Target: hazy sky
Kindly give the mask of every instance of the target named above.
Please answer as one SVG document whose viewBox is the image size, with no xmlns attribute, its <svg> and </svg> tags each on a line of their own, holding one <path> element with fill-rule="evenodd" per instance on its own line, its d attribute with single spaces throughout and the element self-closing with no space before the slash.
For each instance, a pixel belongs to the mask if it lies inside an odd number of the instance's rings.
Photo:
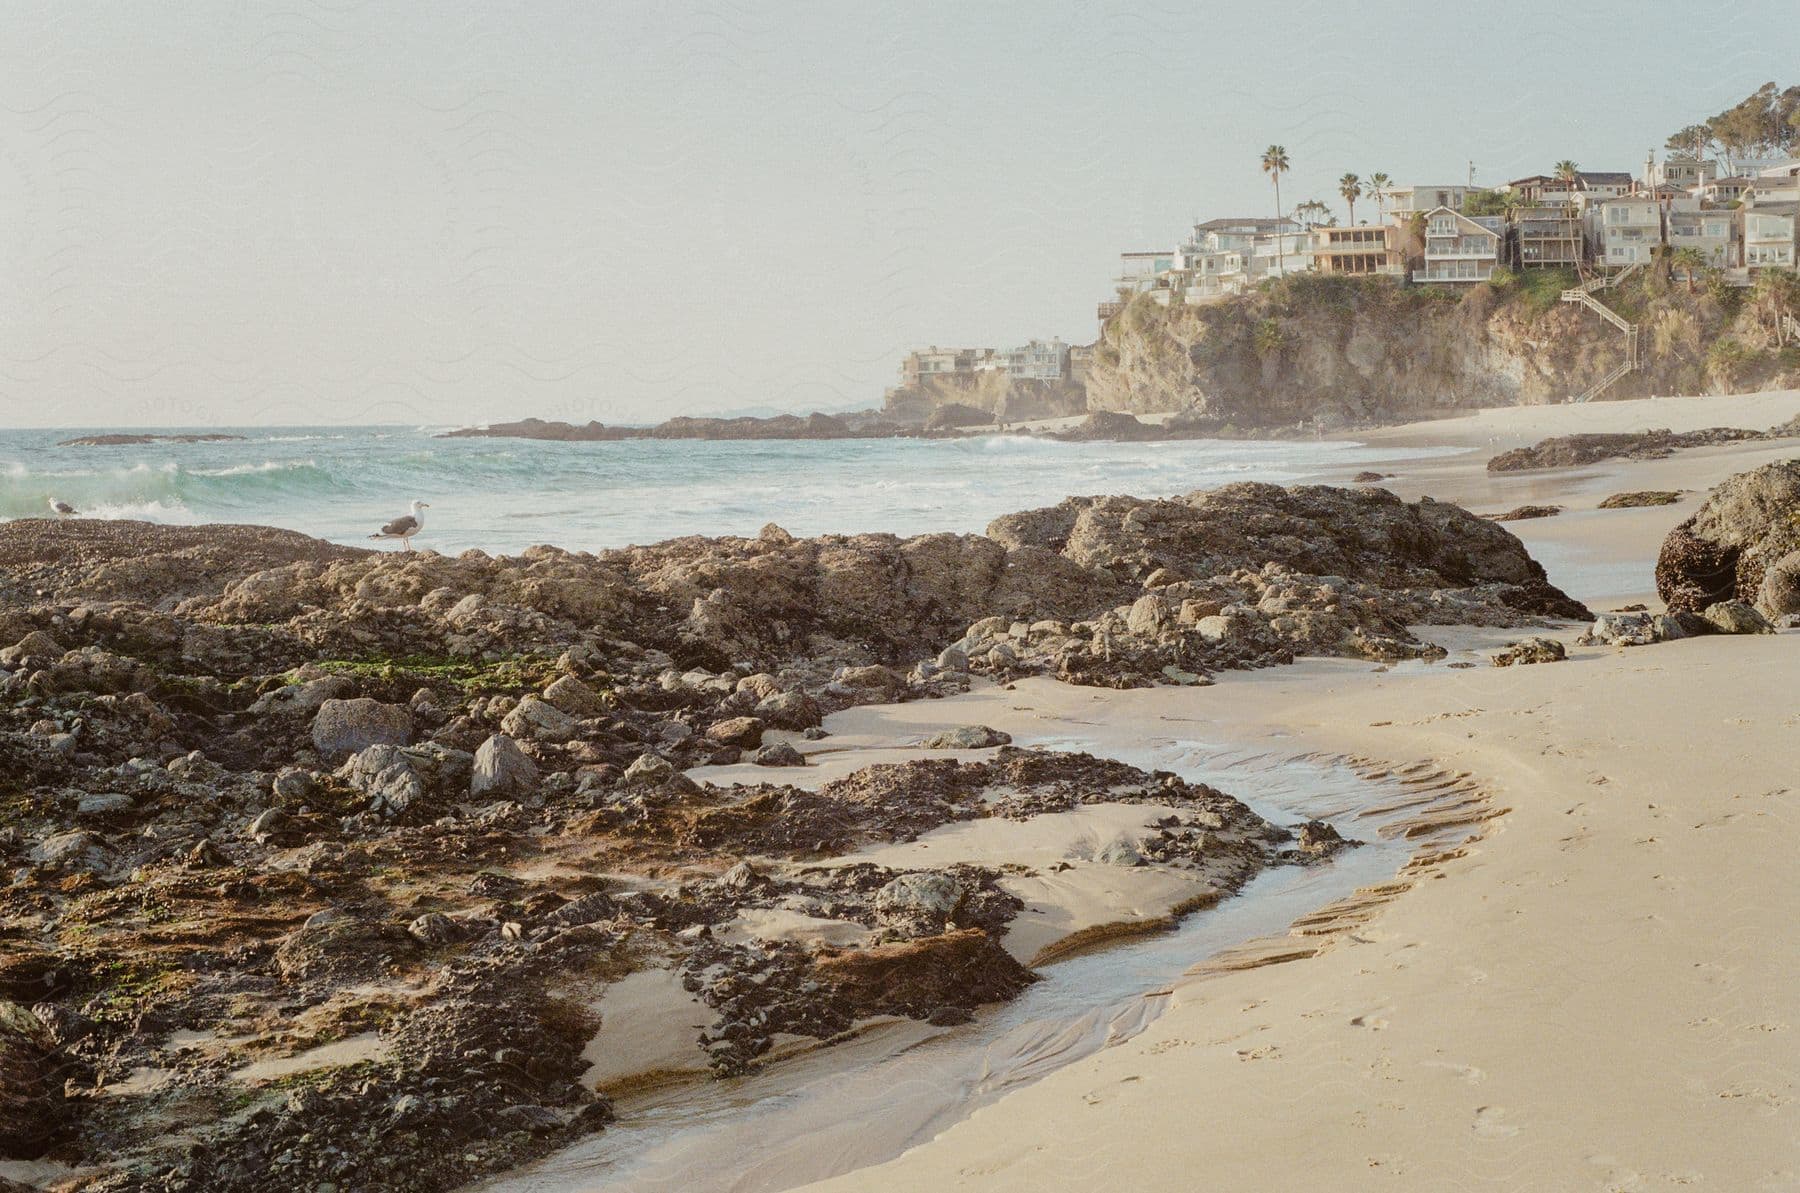
<svg viewBox="0 0 1800 1193">
<path fill-rule="evenodd" d="M 907 347 L 931 342 L 1006 345 L 1049 334 L 1086 342 L 1121 249 L 1171 247 L 1193 217 L 1272 211 L 1257 155 L 1278 140 L 1295 163 L 1282 197 L 1330 200 L 1345 169 L 1419 182 L 1502 181 L 1570 156 L 1588 168 L 1634 169 L 1668 132 L 1769 82 L 1800 83 L 1800 27 L 1793 0 L 1455 3 L 962 2 L 426 3 L 9 0 L 0 16 L 0 424 L 57 426 L 350 421 L 441 423 L 524 416 L 629 421 L 766 406 L 800 410 L 878 403 Z"/>
</svg>

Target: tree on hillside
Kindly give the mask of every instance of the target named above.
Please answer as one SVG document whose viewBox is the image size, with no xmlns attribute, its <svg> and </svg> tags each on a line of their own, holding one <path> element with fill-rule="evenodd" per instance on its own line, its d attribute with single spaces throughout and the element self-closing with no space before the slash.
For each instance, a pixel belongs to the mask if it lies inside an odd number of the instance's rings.
<svg viewBox="0 0 1800 1193">
<path fill-rule="evenodd" d="M 1562 159 L 1552 168 L 1556 178 L 1563 181 L 1573 181 L 1579 173 L 1579 166 L 1572 159 Z"/>
<path fill-rule="evenodd" d="M 1282 145 L 1272 144 L 1262 153 L 1261 164 L 1262 170 L 1271 176 L 1274 186 L 1277 222 L 1282 218 L 1282 206 L 1280 196 L 1280 176 L 1290 168 L 1288 153 Z M 1277 226 L 1278 272 L 1285 274 L 1285 241 L 1280 238 L 1280 230 Z"/>
<path fill-rule="evenodd" d="M 1676 249 L 1670 256 L 1669 260 L 1672 267 L 1680 269 L 1684 275 L 1688 294 L 1692 294 L 1695 290 L 1694 281 L 1697 274 L 1707 267 L 1706 256 L 1697 248 L 1689 246 Z"/>
<path fill-rule="evenodd" d="M 1339 192 L 1348 204 L 1350 225 L 1355 226 L 1355 203 L 1363 194 L 1361 179 L 1354 172 L 1347 172 L 1339 180 Z"/>
<path fill-rule="evenodd" d="M 1385 222 L 1385 189 L 1392 185 L 1392 178 L 1386 172 L 1376 171 L 1369 176 L 1369 183 L 1378 206 L 1378 215 Z"/>
<path fill-rule="evenodd" d="M 1785 346 L 1788 338 L 1789 321 L 1800 317 L 1800 276 L 1790 270 L 1778 268 L 1766 268 L 1758 276 L 1752 292 L 1752 307 L 1759 317 L 1767 321 L 1777 345 Z"/>
<path fill-rule="evenodd" d="M 1666 149 L 1684 154 L 1697 160 L 1704 158 L 1709 150 L 1715 147 L 1715 140 L 1711 131 L 1705 124 L 1696 124 L 1685 127 L 1669 137 L 1665 144 Z"/>
</svg>

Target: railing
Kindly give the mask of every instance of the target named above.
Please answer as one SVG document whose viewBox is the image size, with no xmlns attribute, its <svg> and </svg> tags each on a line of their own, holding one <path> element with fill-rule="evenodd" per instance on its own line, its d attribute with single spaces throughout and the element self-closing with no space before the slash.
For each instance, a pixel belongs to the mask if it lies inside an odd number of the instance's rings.
<svg viewBox="0 0 1800 1193">
<path fill-rule="evenodd" d="M 1617 312 L 1606 306 L 1592 296 L 1598 291 L 1621 284 L 1641 268 L 1641 263 L 1635 263 L 1624 270 L 1609 277 L 1601 273 L 1588 279 L 1578 287 L 1564 290 L 1560 297 L 1563 302 L 1581 305 L 1600 315 L 1624 334 L 1626 351 L 1624 360 L 1571 400 L 1580 403 L 1589 402 L 1624 377 L 1642 367 L 1640 329 Z"/>
<path fill-rule="evenodd" d="M 1781 328 L 1783 333 L 1782 346 L 1786 345 L 1786 337 L 1791 336 L 1796 342 L 1800 344 L 1800 320 L 1791 315 L 1783 314 L 1781 318 Z"/>
<path fill-rule="evenodd" d="M 1626 361 L 1617 366 L 1579 395 L 1572 400 L 1578 403 L 1588 403 L 1616 382 L 1633 371 L 1636 366 L 1632 361 Z"/>
</svg>

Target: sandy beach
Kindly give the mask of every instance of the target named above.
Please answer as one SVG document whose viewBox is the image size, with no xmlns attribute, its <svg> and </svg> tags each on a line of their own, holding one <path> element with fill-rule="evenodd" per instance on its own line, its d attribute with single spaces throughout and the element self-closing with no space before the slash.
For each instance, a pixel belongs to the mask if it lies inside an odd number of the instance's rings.
<svg viewBox="0 0 1800 1193">
<path fill-rule="evenodd" d="M 1196 973 L 1175 987 L 1170 1011 L 1137 1037 L 1010 1094 L 892 1162 L 812 1187 L 831 1190 L 924 1188 L 1363 1189 L 1782 1189 L 1800 1186 L 1794 1103 L 1800 1048 L 1788 908 L 1799 891 L 1785 836 L 1800 811 L 1800 718 L 1792 699 L 1800 636 L 1702 638 L 1639 649 L 1573 646 L 1567 665 L 1496 669 L 1481 654 L 1506 635 L 1451 630 L 1430 632 L 1474 669 L 1319 660 L 1227 678 L 1214 688 L 1094 692 L 1036 680 L 927 706 L 933 720 L 981 721 L 1026 736 L 1080 719 L 1084 735 L 1124 751 L 1172 731 L 1470 773 L 1506 811 L 1479 842 L 1311 958 L 1232 972 Z M 1791 393 L 1503 410 L 1380 432 L 1369 442 L 1465 444 L 1470 454 L 1410 467 L 1387 485 L 1492 512 L 1530 501 L 1564 504 L 1562 516 L 1508 524 L 1572 594 L 1603 609 L 1628 600 L 1656 605 L 1650 570 L 1663 537 L 1721 479 L 1800 449 L 1793 441 L 1709 448 L 1564 472 L 1490 477 L 1484 459 L 1503 449 L 1578 431 L 1773 425 L 1800 411 L 1800 394 Z M 1654 488 L 1689 490 L 1676 506 L 1596 511 L 1609 492 Z M 838 718 L 872 735 L 881 714 L 895 738 L 914 729 L 908 710 L 852 710 Z"/>
</svg>

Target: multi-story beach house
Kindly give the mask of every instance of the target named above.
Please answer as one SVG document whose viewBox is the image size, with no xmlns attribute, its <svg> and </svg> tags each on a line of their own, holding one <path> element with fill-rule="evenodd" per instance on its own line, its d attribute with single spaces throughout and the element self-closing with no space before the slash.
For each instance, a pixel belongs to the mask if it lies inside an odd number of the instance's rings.
<svg viewBox="0 0 1800 1193">
<path fill-rule="evenodd" d="M 1399 230 L 1391 224 L 1315 227 L 1311 232 L 1311 257 L 1313 270 L 1322 274 L 1345 275 L 1383 275 L 1404 276 L 1405 260 L 1399 244 Z"/>
<path fill-rule="evenodd" d="M 1753 200 L 1737 213 L 1741 222 L 1742 264 L 1753 271 L 1772 267 L 1795 269 L 1800 246 L 1797 242 L 1797 232 L 1800 228 L 1800 202 L 1762 202 Z"/>
<path fill-rule="evenodd" d="M 1304 268 L 1309 255 L 1299 252 L 1296 245 L 1307 233 L 1295 220 L 1264 217 L 1224 217 L 1197 223 L 1177 254 L 1177 275 L 1189 302 L 1205 302 L 1237 292 L 1278 271 L 1270 265 L 1278 236 L 1289 251 L 1286 273 Z"/>
<path fill-rule="evenodd" d="M 1117 281 L 1118 287 L 1138 292 L 1152 288 L 1162 274 L 1176 267 L 1178 254 L 1172 250 L 1132 251 L 1121 253 L 1121 269 Z"/>
<path fill-rule="evenodd" d="M 1439 186 L 1412 185 L 1381 188 L 1377 193 L 1380 207 L 1386 219 L 1404 225 L 1413 215 L 1443 207 L 1460 213 L 1471 190 L 1480 189 L 1462 185 L 1445 185 Z"/>
<path fill-rule="evenodd" d="M 1565 202 L 1519 208 L 1515 214 L 1516 260 L 1522 268 L 1570 268 L 1578 266 L 1585 260 L 1585 239 L 1582 215 L 1578 207 Z"/>
<path fill-rule="evenodd" d="M 992 368 L 1018 380 L 1059 380 L 1070 376 L 1070 347 L 1057 337 L 1048 341 L 1032 340 L 1020 347 L 999 350 L 992 355 Z"/>
<path fill-rule="evenodd" d="M 1610 199 L 1589 208 L 1589 230 L 1594 240 L 1596 261 L 1609 269 L 1648 264 L 1663 236 L 1662 205 L 1650 195 L 1638 194 Z"/>
<path fill-rule="evenodd" d="M 1697 248 L 1712 267 L 1725 268 L 1736 265 L 1731 212 L 1727 209 L 1706 207 L 1698 197 L 1664 186 L 1651 193 L 1638 193 L 1598 203 L 1590 212 L 1589 231 L 1594 240 L 1596 261 L 1610 269 L 1652 263 L 1659 248 L 1666 242 L 1671 249 Z"/>
<path fill-rule="evenodd" d="M 901 371 L 903 380 L 909 384 L 926 377 L 974 373 L 987 360 L 993 356 L 993 349 L 955 348 L 941 348 L 934 345 L 926 349 L 911 352 L 902 360 Z"/>
<path fill-rule="evenodd" d="M 1698 250 L 1710 267 L 1724 269 L 1738 264 L 1738 255 L 1734 230 L 1734 214 L 1729 208 L 1706 208 L 1696 198 L 1693 209 L 1667 210 L 1668 240 L 1671 250 L 1690 248 Z"/>
<path fill-rule="evenodd" d="M 1714 181 L 1718 176 L 1718 164 L 1716 160 L 1677 153 L 1668 155 L 1661 163 L 1654 163 L 1649 172 L 1652 186 L 1669 186 L 1690 193 L 1697 193 L 1696 189 Z"/>
<path fill-rule="evenodd" d="M 1489 280 L 1499 259 L 1504 223 L 1502 217 L 1470 217 L 1441 205 L 1425 214 L 1423 265 L 1412 273 L 1413 282 L 1424 284 L 1466 284 Z"/>
</svg>

